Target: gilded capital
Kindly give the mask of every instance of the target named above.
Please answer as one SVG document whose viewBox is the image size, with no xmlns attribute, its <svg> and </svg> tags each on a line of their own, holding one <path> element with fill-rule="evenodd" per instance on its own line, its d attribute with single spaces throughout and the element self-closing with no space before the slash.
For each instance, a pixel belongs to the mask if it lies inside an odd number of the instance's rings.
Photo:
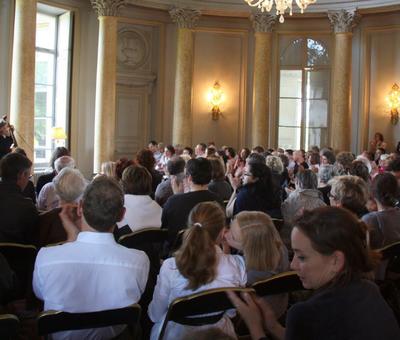
<svg viewBox="0 0 400 340">
<path fill-rule="evenodd" d="M 118 14 L 118 10 L 122 7 L 126 5 L 126 0 L 91 0 L 92 7 L 93 7 L 99 17 L 102 16 L 117 16 Z"/>
<path fill-rule="evenodd" d="M 341 33 L 352 32 L 352 30 L 358 23 L 361 17 L 355 10 L 351 11 L 347 11 L 343 9 L 339 11 L 328 11 L 328 17 L 331 23 L 331 25 L 335 33 Z"/>
<path fill-rule="evenodd" d="M 202 13 L 198 10 L 194 9 L 174 8 L 169 11 L 169 13 L 173 22 L 177 23 L 178 27 L 181 28 L 193 28 L 198 20 L 201 14 Z"/>
<path fill-rule="evenodd" d="M 257 32 L 272 32 L 272 30 L 276 22 L 277 17 L 266 12 L 260 12 L 262 13 L 258 13 L 251 15 L 250 19 L 253 23 L 253 27 L 256 33 Z"/>
</svg>

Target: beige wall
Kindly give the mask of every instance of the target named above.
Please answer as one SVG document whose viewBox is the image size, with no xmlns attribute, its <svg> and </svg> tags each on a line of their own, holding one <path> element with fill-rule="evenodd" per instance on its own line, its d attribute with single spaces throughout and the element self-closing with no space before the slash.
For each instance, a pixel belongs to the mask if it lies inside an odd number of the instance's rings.
<svg viewBox="0 0 400 340">
<path fill-rule="evenodd" d="M 254 36 L 250 21 L 246 18 L 202 16 L 194 32 L 195 42 L 193 78 L 193 143 L 213 140 L 218 144 L 228 144 L 238 147 L 249 144 L 251 128 L 253 52 Z M 146 69 L 118 69 L 117 128 L 120 132 L 116 136 L 116 156 L 131 155 L 150 139 L 171 143 L 176 47 L 176 29 L 167 12 L 130 6 L 123 10 L 118 29 L 126 27 L 142 32 L 147 38 L 151 52 Z M 353 37 L 352 98 L 353 129 L 352 138 L 352 150 L 357 153 L 364 148 L 375 131 L 383 132 L 392 148 L 400 138 L 400 125 L 391 126 L 384 98 L 394 81 L 400 83 L 400 12 L 364 16 L 360 25 L 355 29 Z M 76 13 L 72 86 L 71 125 L 71 149 L 78 166 L 88 178 L 92 172 L 93 154 L 95 90 L 98 25 L 97 19 L 88 2 L 69 0 L 55 0 L 47 2 L 71 7 Z M 282 25 L 276 24 L 273 40 L 273 61 L 271 79 L 271 92 L 270 145 L 274 145 L 276 138 L 276 107 L 277 59 L 276 46 L 277 34 L 304 32 L 330 31 L 329 20 L 325 18 L 288 19 Z M 0 113 L 8 111 L 10 60 L 11 41 L 7 32 L 12 29 L 12 21 L 9 17 L 10 7 L 3 4 L 10 2 L 2 0 L 0 10 Z M 220 81 L 227 100 L 222 107 L 223 117 L 218 121 L 211 121 L 209 106 L 205 99 L 207 91 L 216 80 Z M 124 138 L 130 138 L 126 145 Z"/>
</svg>

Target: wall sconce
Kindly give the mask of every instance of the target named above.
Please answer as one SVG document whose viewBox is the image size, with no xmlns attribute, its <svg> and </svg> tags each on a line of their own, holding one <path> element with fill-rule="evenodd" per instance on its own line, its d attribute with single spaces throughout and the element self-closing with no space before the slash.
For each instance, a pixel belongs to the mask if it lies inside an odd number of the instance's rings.
<svg viewBox="0 0 400 340">
<path fill-rule="evenodd" d="M 208 92 L 207 97 L 208 102 L 212 105 L 212 109 L 211 111 L 213 120 L 218 120 L 222 113 L 220 109 L 220 105 L 225 101 L 225 96 L 218 81 L 217 80 L 214 84 L 213 88 Z"/>
<path fill-rule="evenodd" d="M 392 87 L 392 88 L 387 97 L 386 96 L 386 101 L 387 101 L 391 111 L 391 122 L 394 126 L 395 125 L 397 124 L 399 119 L 400 99 L 400 90 L 399 86 L 395 83 Z"/>
</svg>

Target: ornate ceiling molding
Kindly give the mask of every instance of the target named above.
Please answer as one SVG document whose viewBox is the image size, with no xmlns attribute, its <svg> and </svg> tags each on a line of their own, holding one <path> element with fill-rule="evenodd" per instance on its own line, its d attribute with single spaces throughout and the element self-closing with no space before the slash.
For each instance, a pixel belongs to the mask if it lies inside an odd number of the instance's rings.
<svg viewBox="0 0 400 340">
<path fill-rule="evenodd" d="M 96 12 L 99 17 L 102 16 L 117 16 L 118 14 L 119 9 L 126 5 L 127 4 L 127 0 L 91 0 L 91 3 L 93 8 Z"/>
<path fill-rule="evenodd" d="M 347 11 L 343 9 L 339 11 L 328 11 L 328 17 L 331 23 L 331 25 L 335 33 L 341 33 L 352 32 L 352 29 L 357 25 L 361 18 L 361 17 L 355 10 L 351 11 Z"/>
<path fill-rule="evenodd" d="M 181 8 L 174 8 L 169 11 L 169 13 L 173 22 L 177 23 L 178 27 L 181 28 L 193 28 L 197 22 L 201 14 L 200 10 L 195 9 Z"/>
</svg>

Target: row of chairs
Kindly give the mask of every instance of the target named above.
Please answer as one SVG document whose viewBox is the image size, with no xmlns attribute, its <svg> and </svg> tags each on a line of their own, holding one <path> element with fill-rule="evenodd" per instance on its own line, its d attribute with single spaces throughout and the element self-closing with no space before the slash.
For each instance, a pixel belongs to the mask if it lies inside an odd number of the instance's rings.
<svg viewBox="0 0 400 340">
<path fill-rule="evenodd" d="M 274 276 L 268 279 L 255 283 L 251 288 L 238 288 L 234 287 L 213 289 L 175 299 L 170 305 L 162 327 L 159 339 L 162 340 L 166 329 L 167 323 L 171 321 L 185 325 L 197 326 L 217 323 L 223 315 L 225 311 L 235 308 L 227 297 L 226 292 L 231 291 L 238 293 L 248 292 L 249 293 L 254 293 L 260 296 L 265 296 L 303 290 L 302 284 L 297 275 L 293 272 L 285 272 Z M 59 311 L 45 311 L 40 314 L 37 321 L 39 335 L 46 336 L 55 332 L 103 327 L 117 325 L 128 325 L 131 334 L 137 333 L 138 325 L 140 319 L 141 309 L 140 305 L 134 304 L 124 308 L 86 313 L 70 313 Z M 0 317 L 0 329 L 6 331 L 7 329 L 7 334 L 0 333 L 2 339 L 11 339 L 18 328 L 18 317 L 11 315 L 4 315 Z"/>
</svg>

